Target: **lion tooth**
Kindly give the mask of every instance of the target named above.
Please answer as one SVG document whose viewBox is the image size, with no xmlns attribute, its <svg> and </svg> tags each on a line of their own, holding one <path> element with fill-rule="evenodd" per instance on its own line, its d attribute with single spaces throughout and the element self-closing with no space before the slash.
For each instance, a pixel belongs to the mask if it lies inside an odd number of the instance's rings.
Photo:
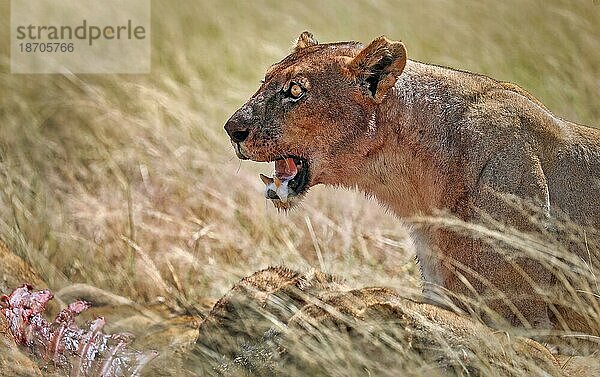
<svg viewBox="0 0 600 377">
<path fill-rule="evenodd" d="M 262 174 L 260 174 L 260 177 L 263 183 L 268 186 L 270 184 L 274 182 L 274 179 L 270 177 L 268 177 Z"/>
</svg>

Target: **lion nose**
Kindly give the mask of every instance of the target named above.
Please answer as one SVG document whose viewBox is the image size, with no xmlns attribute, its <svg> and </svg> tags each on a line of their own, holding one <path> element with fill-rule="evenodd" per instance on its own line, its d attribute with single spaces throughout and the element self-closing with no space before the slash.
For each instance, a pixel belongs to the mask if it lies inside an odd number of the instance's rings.
<svg viewBox="0 0 600 377">
<path fill-rule="evenodd" d="M 250 129 L 251 125 L 256 123 L 256 120 L 254 116 L 254 111 L 250 105 L 246 104 L 236 111 L 226 123 L 224 127 L 229 136 L 234 143 L 240 143 L 246 140 L 250 133 Z"/>
<path fill-rule="evenodd" d="M 235 113 L 225 124 L 225 130 L 231 139 L 235 143 L 240 143 L 248 138 L 248 135 L 250 135 L 250 130 L 248 126 L 248 121 L 245 119 L 239 119 L 240 117 L 238 113 Z"/>
<path fill-rule="evenodd" d="M 234 131 L 230 136 L 233 141 L 237 143 L 240 143 L 244 141 L 248 137 L 249 133 L 248 129 L 244 130 Z"/>
<path fill-rule="evenodd" d="M 247 139 L 249 135 L 249 129 L 246 127 L 230 120 L 225 124 L 225 129 L 232 141 L 236 143 L 240 143 Z"/>
</svg>

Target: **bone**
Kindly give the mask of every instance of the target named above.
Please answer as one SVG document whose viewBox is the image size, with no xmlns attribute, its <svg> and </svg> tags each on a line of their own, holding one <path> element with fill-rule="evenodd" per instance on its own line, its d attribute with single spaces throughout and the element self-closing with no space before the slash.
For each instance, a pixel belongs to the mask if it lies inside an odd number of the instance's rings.
<svg viewBox="0 0 600 377">
<path fill-rule="evenodd" d="M 281 202 L 286 203 L 288 199 L 289 194 L 289 190 L 288 185 L 289 181 L 282 181 L 274 177 L 273 182 L 266 183 L 264 194 L 266 198 L 271 199 L 269 195 L 269 191 L 275 192 Z M 276 185 L 279 181 L 279 186 Z"/>
<path fill-rule="evenodd" d="M 286 203 L 288 199 L 289 194 L 289 190 L 288 186 L 289 180 L 282 180 L 275 175 L 273 178 L 260 174 L 261 181 L 266 185 L 264 195 L 267 199 L 271 199 L 268 192 L 272 191 L 275 192 L 281 202 Z"/>
<path fill-rule="evenodd" d="M 280 185 L 277 188 L 276 192 L 282 202 L 285 203 L 287 202 L 289 190 L 288 189 L 288 182 L 290 181 L 280 181 Z M 277 181 L 275 181 L 276 186 L 277 185 Z"/>
</svg>

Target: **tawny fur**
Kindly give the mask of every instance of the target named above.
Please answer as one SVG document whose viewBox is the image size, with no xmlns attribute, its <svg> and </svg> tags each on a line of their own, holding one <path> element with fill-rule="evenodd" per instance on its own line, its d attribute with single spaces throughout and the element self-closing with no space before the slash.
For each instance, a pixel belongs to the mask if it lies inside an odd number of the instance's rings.
<svg viewBox="0 0 600 377">
<path fill-rule="evenodd" d="M 401 218 L 436 215 L 444 211 L 465 222 L 478 224 L 490 218 L 525 232 L 532 232 L 540 224 L 532 224 L 528 216 L 507 201 L 512 198 L 535 207 L 543 222 L 554 217 L 566 218 L 583 227 L 600 229 L 600 131 L 558 118 L 531 95 L 516 85 L 495 80 L 485 76 L 407 60 L 404 44 L 380 37 L 366 47 L 356 42 L 317 44 L 312 35 L 303 35 L 291 55 L 269 68 L 264 83 L 245 105 L 232 116 L 225 127 L 229 134 L 242 130 L 249 134 L 242 142 L 234 143 L 239 156 L 257 161 L 272 161 L 286 155 L 301 156 L 310 162 L 310 185 L 326 184 L 358 189 L 377 199 Z M 525 327 L 566 329 L 596 333 L 600 325 L 582 319 L 563 306 L 553 307 L 536 292 L 556 289 L 556 277 L 537 260 L 520 256 L 510 260 L 480 239 L 447 229 L 422 227 L 413 234 L 425 283 L 425 297 L 439 304 L 448 305 L 447 291 L 454 296 L 472 297 L 512 324 Z M 293 104 L 284 95 L 291 82 L 302 84 L 307 93 Z M 570 251 L 583 259 L 586 251 L 574 248 Z M 517 256 L 516 251 L 506 247 L 506 254 Z"/>
<path fill-rule="evenodd" d="M 206 355 L 215 350 L 230 357 L 235 361 L 225 369 L 253 363 L 241 361 L 240 351 L 254 344 L 259 351 L 254 357 L 262 358 L 264 351 L 259 344 L 264 341 L 263 334 L 274 326 L 273 317 L 281 321 L 284 343 L 290 350 L 278 348 L 278 352 L 289 353 L 281 366 L 285 371 L 295 362 L 299 368 L 307 367 L 310 360 L 302 360 L 302 350 L 313 342 L 323 342 L 327 331 L 342 331 L 348 335 L 354 352 L 361 352 L 368 359 L 376 358 L 382 363 L 389 363 L 390 371 L 398 367 L 398 359 L 383 358 L 380 348 L 374 347 L 372 338 L 381 335 L 376 329 L 381 329 L 407 349 L 401 352 L 414 352 L 435 370 L 439 368 L 449 375 L 462 375 L 467 369 L 470 375 L 485 375 L 485 368 L 491 365 L 496 375 L 511 376 L 518 372 L 536 375 L 558 376 L 571 375 L 569 370 L 562 371 L 554 356 L 542 345 L 532 340 L 494 331 L 480 323 L 435 306 L 406 299 L 391 289 L 376 287 L 351 290 L 333 276 L 317 272 L 304 274 L 282 267 L 269 267 L 241 280 L 218 302 L 200 327 L 198 344 Z M 583 369 L 578 376 L 588 375 L 589 369 Z M 277 357 L 268 357 L 266 362 L 272 362 Z M 283 316 L 281 307 L 289 308 Z M 535 374 L 530 370 L 535 365 Z"/>
</svg>

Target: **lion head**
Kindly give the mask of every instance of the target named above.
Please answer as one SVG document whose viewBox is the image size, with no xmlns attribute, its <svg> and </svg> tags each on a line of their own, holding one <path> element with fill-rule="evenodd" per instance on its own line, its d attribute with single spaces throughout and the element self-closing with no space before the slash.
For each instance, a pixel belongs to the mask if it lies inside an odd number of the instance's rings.
<svg viewBox="0 0 600 377">
<path fill-rule="evenodd" d="M 265 196 L 273 201 L 277 208 L 291 208 L 313 185 L 324 184 L 355 186 L 354 178 L 364 165 L 364 160 L 379 144 L 376 127 L 378 106 L 395 83 L 406 63 L 406 50 L 403 43 L 391 41 L 384 37 L 379 37 L 365 47 L 356 42 L 319 44 L 310 32 L 302 32 L 291 54 L 269 68 L 259 89 L 226 123 L 225 128 L 239 158 L 262 162 L 275 162 L 275 173 L 273 177 L 260 176 L 266 185 Z"/>
</svg>

